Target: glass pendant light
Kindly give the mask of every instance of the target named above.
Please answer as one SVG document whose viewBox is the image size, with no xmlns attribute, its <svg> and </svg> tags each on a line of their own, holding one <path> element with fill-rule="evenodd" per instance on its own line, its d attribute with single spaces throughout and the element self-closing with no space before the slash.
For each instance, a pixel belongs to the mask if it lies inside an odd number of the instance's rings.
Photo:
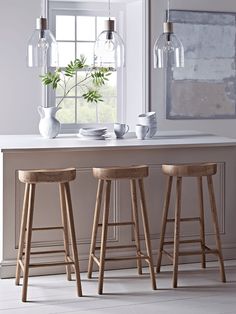
<svg viewBox="0 0 236 314">
<path fill-rule="evenodd" d="M 33 33 L 28 43 L 28 47 L 27 62 L 29 67 L 43 67 L 47 66 L 56 67 L 58 64 L 58 54 L 57 43 L 55 38 L 48 28 L 47 23 L 47 18 L 41 17 L 36 19 L 36 28 Z"/>
<path fill-rule="evenodd" d="M 154 68 L 180 67 L 184 67 L 184 49 L 182 44 L 180 40 L 176 36 L 173 32 L 173 24 L 169 18 L 169 11 L 170 9 L 169 4 L 169 0 L 168 0 L 168 4 L 167 17 L 166 22 L 163 23 L 163 27 L 164 29 L 162 35 L 156 40 L 153 51 L 154 59 Z"/>
<path fill-rule="evenodd" d="M 97 38 L 94 47 L 94 67 L 106 67 L 111 69 L 109 70 L 115 70 L 124 66 L 124 58 L 125 60 L 124 51 L 124 43 L 122 39 L 119 34 L 115 30 L 115 21 L 110 18 L 110 0 L 108 1 L 109 8 L 109 19 L 105 21 L 104 27 L 104 31 L 101 32 Z"/>
</svg>

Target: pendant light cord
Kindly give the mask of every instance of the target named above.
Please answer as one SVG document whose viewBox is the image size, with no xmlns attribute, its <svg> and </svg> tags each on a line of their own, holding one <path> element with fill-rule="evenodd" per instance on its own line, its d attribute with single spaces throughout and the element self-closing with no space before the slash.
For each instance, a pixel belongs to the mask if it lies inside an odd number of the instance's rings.
<svg viewBox="0 0 236 314">
<path fill-rule="evenodd" d="M 108 9 L 109 19 L 110 21 L 111 11 L 111 7 L 110 0 L 108 2 Z"/>
<path fill-rule="evenodd" d="M 49 1 L 45 0 L 41 0 L 41 16 L 45 18 L 48 18 L 48 9 Z"/>
<path fill-rule="evenodd" d="M 170 0 L 168 0 L 167 5 L 167 22 L 169 22 L 170 18 Z"/>
</svg>

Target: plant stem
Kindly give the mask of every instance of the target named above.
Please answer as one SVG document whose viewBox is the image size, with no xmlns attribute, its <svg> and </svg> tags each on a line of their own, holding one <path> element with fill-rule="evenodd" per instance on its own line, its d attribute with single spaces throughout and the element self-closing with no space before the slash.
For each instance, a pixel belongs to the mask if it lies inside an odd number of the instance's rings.
<svg viewBox="0 0 236 314">
<path fill-rule="evenodd" d="M 65 98 L 70 92 L 72 89 L 76 87 L 90 78 L 91 78 L 91 74 L 86 73 L 86 74 L 85 78 L 75 84 L 70 88 L 69 88 L 67 92 L 66 90 L 66 86 L 65 84 L 64 95 L 61 99 L 57 105 L 58 108 L 59 106 Z M 68 82 L 70 78 L 67 80 L 67 84 Z"/>
</svg>

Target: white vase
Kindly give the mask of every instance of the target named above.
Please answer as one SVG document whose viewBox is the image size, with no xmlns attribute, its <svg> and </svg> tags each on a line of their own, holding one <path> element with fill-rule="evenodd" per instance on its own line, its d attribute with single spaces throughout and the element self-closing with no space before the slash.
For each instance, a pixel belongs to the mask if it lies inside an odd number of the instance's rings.
<svg viewBox="0 0 236 314">
<path fill-rule="evenodd" d="M 39 106 L 38 109 L 39 114 L 40 114 L 39 131 L 42 136 L 46 138 L 54 138 L 59 134 L 60 130 L 60 123 L 55 117 L 55 116 L 57 112 L 60 108 L 56 107 L 45 107 Z"/>
</svg>

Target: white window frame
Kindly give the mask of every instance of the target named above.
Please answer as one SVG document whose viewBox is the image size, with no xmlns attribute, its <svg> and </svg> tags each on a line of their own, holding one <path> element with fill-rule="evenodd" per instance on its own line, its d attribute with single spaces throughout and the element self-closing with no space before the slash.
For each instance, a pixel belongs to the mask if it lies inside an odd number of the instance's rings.
<svg viewBox="0 0 236 314">
<path fill-rule="evenodd" d="M 107 16 L 107 3 L 91 3 L 81 2 L 53 1 L 49 1 L 49 25 L 50 29 L 55 36 L 56 27 L 55 23 L 56 19 L 56 15 L 88 16 Z M 124 103 L 125 105 L 125 90 L 126 72 L 125 67 L 117 70 L 117 121 L 126 121 Z M 122 37 L 125 43 L 125 31 L 124 33 L 126 19 L 124 7 L 124 4 L 115 3 L 112 7 L 111 16 L 114 16 L 116 20 L 116 28 Z M 85 123 L 87 124 L 79 123 L 73 123 L 69 124 L 62 124 L 61 129 L 61 133 L 72 133 L 77 132 L 79 128 L 84 127 L 91 127 L 98 126 L 101 124 L 92 123 L 94 124 Z M 49 104 L 55 101 L 55 93 L 49 92 L 47 98 Z M 113 124 L 103 124 L 102 125 L 106 125 L 110 131 L 113 127 Z"/>
</svg>

